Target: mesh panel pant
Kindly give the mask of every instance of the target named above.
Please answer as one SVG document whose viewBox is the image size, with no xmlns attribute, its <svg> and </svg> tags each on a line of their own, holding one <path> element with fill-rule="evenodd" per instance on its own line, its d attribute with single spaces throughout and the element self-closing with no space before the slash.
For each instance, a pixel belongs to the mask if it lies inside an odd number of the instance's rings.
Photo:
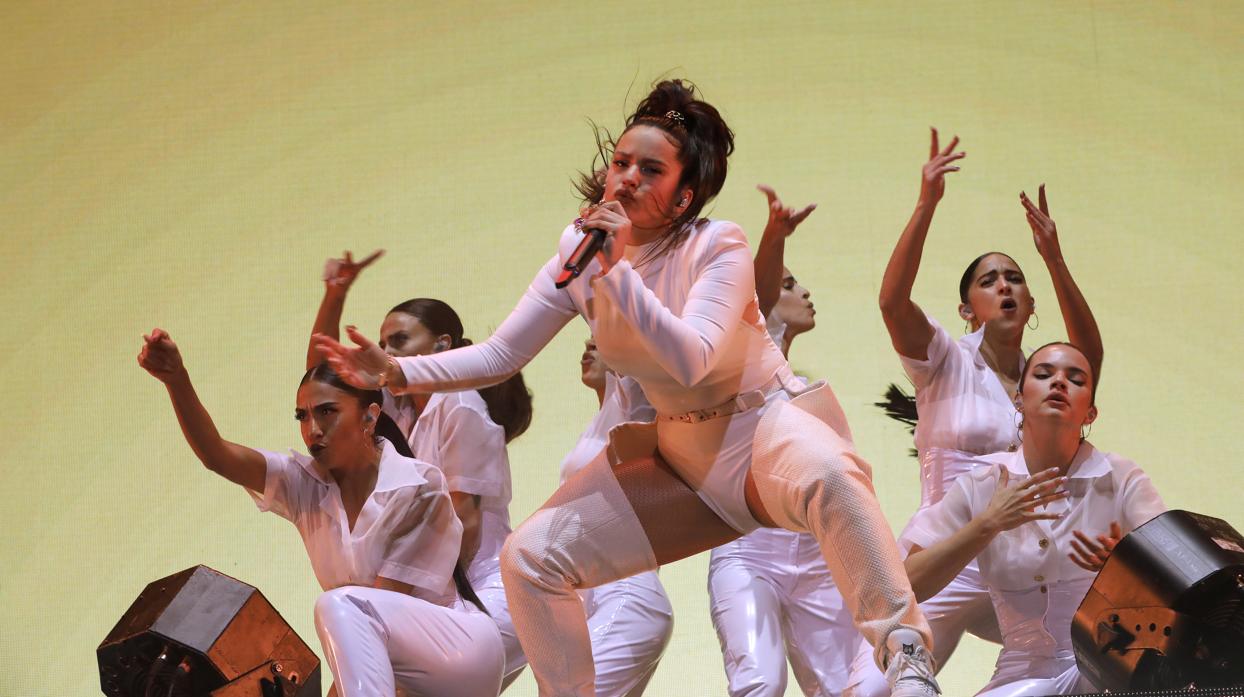
<svg viewBox="0 0 1244 697">
<path fill-rule="evenodd" d="M 511 615 L 542 696 L 594 697 L 594 669 L 583 606 L 575 592 L 656 568 L 659 553 L 652 546 L 683 545 L 696 529 L 671 529 L 650 538 L 613 471 L 604 452 L 556 492 L 547 503 L 510 535 L 502 554 L 502 569 Z M 928 637 L 928 628 L 911 592 L 893 537 L 873 493 L 869 467 L 823 419 L 793 402 L 778 400 L 769 404 L 755 432 L 751 472 L 767 513 L 784 528 L 813 534 L 863 637 L 880 648 L 890 631 L 904 625 Z M 698 551 L 721 543 L 715 540 Z"/>
<path fill-rule="evenodd" d="M 399 687 L 409 696 L 476 697 L 498 694 L 505 654 L 494 620 L 473 609 L 444 607 L 398 592 L 349 585 L 322 593 L 315 604 L 315 625 L 330 669 L 335 679 L 338 697 L 393 697 Z"/>
</svg>

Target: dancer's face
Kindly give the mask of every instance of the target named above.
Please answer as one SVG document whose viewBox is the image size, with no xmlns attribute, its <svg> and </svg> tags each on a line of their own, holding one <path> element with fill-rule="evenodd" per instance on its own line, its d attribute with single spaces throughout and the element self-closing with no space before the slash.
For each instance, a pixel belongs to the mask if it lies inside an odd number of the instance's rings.
<svg viewBox="0 0 1244 697">
<path fill-rule="evenodd" d="M 363 407 L 357 397 L 326 383 L 310 380 L 299 387 L 296 400 L 295 418 L 299 421 L 302 438 L 311 455 L 323 466 L 330 470 L 358 463 L 374 445 L 372 435 L 376 418 L 379 414 L 379 406 L 374 404 Z"/>
<path fill-rule="evenodd" d="M 1015 262 L 1004 254 L 990 254 L 980 261 L 975 270 L 968 291 L 968 302 L 960 305 L 960 313 L 975 328 L 987 322 L 996 322 L 999 326 L 1022 332 L 1023 326 L 1034 311 L 1035 305 L 1023 273 Z"/>
<path fill-rule="evenodd" d="M 585 347 L 581 357 L 581 379 L 584 385 L 595 390 L 601 390 L 605 388 L 607 366 L 600 357 L 594 339 L 589 337 L 585 342 Z"/>
<path fill-rule="evenodd" d="M 442 346 L 447 346 L 448 336 L 438 337 L 429 330 L 415 316 L 402 312 L 391 312 L 385 318 L 380 331 L 381 338 L 379 344 L 389 355 L 397 357 L 423 355 L 436 352 L 439 338 Z"/>
<path fill-rule="evenodd" d="M 815 310 L 810 299 L 810 292 L 799 284 L 789 270 L 784 268 L 782 286 L 778 301 L 774 308 L 778 318 L 787 325 L 787 330 L 792 336 L 808 331 L 815 326 Z"/>
<path fill-rule="evenodd" d="M 1018 408 L 1023 412 L 1026 425 L 1041 419 L 1053 421 L 1075 429 L 1096 419 L 1097 411 L 1093 403 L 1093 376 L 1087 358 L 1075 347 L 1060 344 L 1043 347 L 1030 357 L 1022 381 Z"/>
<path fill-rule="evenodd" d="M 604 201 L 619 201 L 635 229 L 643 231 L 664 230 L 678 213 L 690 203 L 691 190 L 685 187 L 680 190 L 679 184 L 683 169 L 678 157 L 679 148 L 663 130 L 652 126 L 638 125 L 627 130 L 618 141 L 606 174 Z"/>
</svg>

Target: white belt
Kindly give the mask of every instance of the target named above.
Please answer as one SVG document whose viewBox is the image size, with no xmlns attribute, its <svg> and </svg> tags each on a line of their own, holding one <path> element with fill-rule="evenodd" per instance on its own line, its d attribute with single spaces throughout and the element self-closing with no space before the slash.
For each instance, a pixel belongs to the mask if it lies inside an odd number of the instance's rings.
<svg viewBox="0 0 1244 697">
<path fill-rule="evenodd" d="M 739 393 L 723 403 L 706 409 L 694 410 L 677 414 L 657 414 L 657 421 L 674 421 L 693 424 L 739 413 L 754 409 L 764 405 L 767 396 L 776 390 L 784 387 L 780 374 L 774 376 L 761 387 L 757 389 Z"/>
</svg>

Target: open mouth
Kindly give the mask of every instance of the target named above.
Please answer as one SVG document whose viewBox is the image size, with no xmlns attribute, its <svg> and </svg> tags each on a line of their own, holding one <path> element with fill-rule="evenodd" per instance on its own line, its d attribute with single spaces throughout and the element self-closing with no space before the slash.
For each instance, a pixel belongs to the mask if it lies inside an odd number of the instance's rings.
<svg viewBox="0 0 1244 697">
<path fill-rule="evenodd" d="M 317 456 L 325 450 L 326 446 L 321 443 L 316 443 L 308 446 L 308 450 L 313 457 Z"/>
<path fill-rule="evenodd" d="M 1013 311 L 1017 309 L 1018 305 L 1014 299 L 1009 298 L 1002 300 L 1001 306 L 1002 310 L 1007 311 Z"/>
</svg>

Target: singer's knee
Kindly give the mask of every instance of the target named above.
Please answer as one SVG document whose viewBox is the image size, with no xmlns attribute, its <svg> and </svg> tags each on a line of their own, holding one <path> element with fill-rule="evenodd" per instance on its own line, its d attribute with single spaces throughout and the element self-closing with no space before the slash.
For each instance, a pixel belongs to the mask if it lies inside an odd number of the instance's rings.
<svg viewBox="0 0 1244 697">
<path fill-rule="evenodd" d="M 559 557 L 552 552 L 550 514 L 542 508 L 525 521 L 509 535 L 501 551 L 500 560 L 502 580 L 507 588 L 521 584 L 533 584 L 546 589 L 561 588 L 570 585 L 567 570 L 562 568 Z"/>
</svg>

